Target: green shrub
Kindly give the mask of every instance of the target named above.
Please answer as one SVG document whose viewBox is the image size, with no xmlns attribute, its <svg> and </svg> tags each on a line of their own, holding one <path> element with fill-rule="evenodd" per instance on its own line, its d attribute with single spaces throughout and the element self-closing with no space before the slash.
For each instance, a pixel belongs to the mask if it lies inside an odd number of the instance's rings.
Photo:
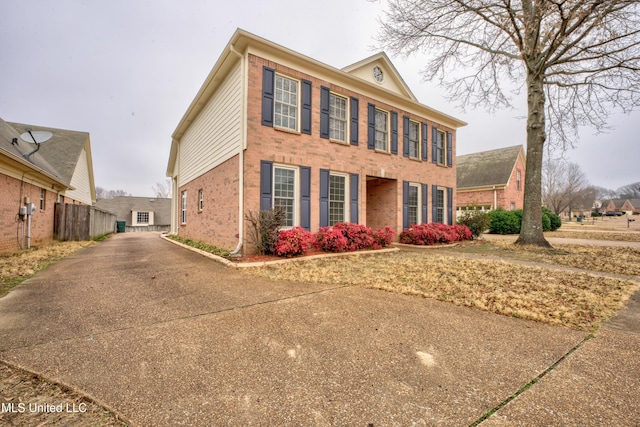
<svg viewBox="0 0 640 427">
<path fill-rule="evenodd" d="M 522 211 L 507 211 L 501 208 L 489 212 L 491 222 L 489 228 L 491 234 L 519 234 L 520 232 L 522 216 Z"/>
<path fill-rule="evenodd" d="M 561 227 L 562 223 L 561 218 L 557 215 L 547 208 L 543 208 L 542 213 L 543 211 L 543 227 L 544 231 L 555 231 L 559 228 Z M 545 220 L 544 219 L 545 216 L 548 217 L 550 223 L 549 226 L 549 230 L 544 229 Z"/>
<path fill-rule="evenodd" d="M 475 210 L 468 210 L 464 211 L 456 223 L 458 224 L 467 226 L 472 233 L 473 239 L 477 239 L 483 232 L 489 228 L 491 222 L 491 218 L 488 212 L 483 211 L 473 209 Z"/>
</svg>

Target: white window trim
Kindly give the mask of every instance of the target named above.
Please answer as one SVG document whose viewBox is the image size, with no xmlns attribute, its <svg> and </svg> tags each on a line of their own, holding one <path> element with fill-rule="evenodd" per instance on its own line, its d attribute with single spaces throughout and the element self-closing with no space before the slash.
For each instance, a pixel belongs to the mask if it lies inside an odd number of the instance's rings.
<svg viewBox="0 0 640 427">
<path fill-rule="evenodd" d="M 138 211 L 132 210 L 132 226 L 149 226 L 154 225 L 154 212 L 152 211 Z M 147 213 L 148 215 L 148 222 L 138 222 L 138 214 L 140 213 Z"/>
<path fill-rule="evenodd" d="M 438 136 L 442 136 L 442 160 L 441 162 L 436 160 L 437 164 L 446 166 L 448 164 L 447 161 L 447 139 L 446 141 L 447 136 L 446 132 L 443 131 L 438 129 L 436 132 L 437 132 Z M 439 150 L 438 145 L 436 142 L 436 154 Z"/>
<path fill-rule="evenodd" d="M 417 220 L 416 224 L 420 224 L 423 223 L 422 214 L 422 187 L 420 183 L 409 182 L 409 187 L 415 187 L 417 190 L 417 213 L 416 220 Z"/>
<path fill-rule="evenodd" d="M 333 96 L 343 99 L 345 102 L 345 139 L 343 140 L 331 137 L 331 123 L 332 117 L 329 113 L 329 129 L 330 141 L 339 142 L 339 143 L 348 144 L 350 140 L 350 105 L 349 98 L 340 94 L 334 92 L 330 92 L 329 98 Z"/>
<path fill-rule="evenodd" d="M 442 191 L 442 196 L 443 194 L 442 201 L 442 224 L 448 224 L 447 212 L 448 200 L 447 201 L 448 196 L 448 192 L 446 187 L 440 187 L 438 186 L 436 191 L 438 192 Z M 437 217 L 432 221 L 437 222 L 438 222 Z"/>
<path fill-rule="evenodd" d="M 391 153 L 391 139 L 390 118 L 391 114 L 390 111 L 380 108 L 376 106 L 375 108 L 375 112 L 382 112 L 386 114 L 386 139 L 385 144 L 386 148 L 383 149 L 376 146 L 375 133 L 377 133 L 377 130 L 375 126 L 376 121 L 374 116 L 374 147 L 376 151 L 387 153 Z"/>
<path fill-rule="evenodd" d="M 187 191 L 185 190 L 181 192 L 181 224 L 184 224 L 183 225 L 187 223 Z"/>
<path fill-rule="evenodd" d="M 294 132 L 299 133 L 301 124 L 301 99 L 302 83 L 300 79 L 297 79 L 287 75 L 279 73 L 275 73 L 274 81 L 273 118 L 273 125 L 275 129 L 281 130 L 289 132 Z M 276 125 L 276 104 L 280 102 L 276 100 L 277 85 L 276 81 L 278 77 L 284 78 L 293 81 L 297 82 L 297 92 L 296 97 L 297 101 L 296 110 L 296 125 L 295 129 L 280 125 Z"/>
<path fill-rule="evenodd" d="M 344 205 L 344 217 L 342 222 L 349 222 L 350 216 L 350 195 L 349 191 L 350 187 L 350 178 L 349 174 L 340 172 L 336 172 L 330 171 L 330 176 L 339 176 L 344 178 L 344 198 L 345 196 Z M 329 185 L 329 204 L 331 203 L 330 184 Z M 329 206 L 329 218 L 330 216 L 330 204 Z"/>
<path fill-rule="evenodd" d="M 300 205 L 300 178 L 299 167 L 281 164 L 274 164 L 272 170 L 272 206 L 275 207 L 275 169 L 286 169 L 294 171 L 294 201 L 293 224 L 292 226 L 283 226 L 282 229 L 285 230 L 293 228 L 300 225 L 300 221 L 299 217 Z"/>
<path fill-rule="evenodd" d="M 411 156 L 409 148 L 409 158 L 414 159 L 421 159 L 421 133 L 422 131 L 420 122 L 413 120 L 409 119 L 409 131 L 408 129 L 409 137 L 410 138 L 410 130 L 412 124 L 417 125 L 418 132 L 417 135 L 417 152 L 416 156 Z M 410 145 L 411 143 L 411 139 L 410 139 L 409 140 Z"/>
</svg>

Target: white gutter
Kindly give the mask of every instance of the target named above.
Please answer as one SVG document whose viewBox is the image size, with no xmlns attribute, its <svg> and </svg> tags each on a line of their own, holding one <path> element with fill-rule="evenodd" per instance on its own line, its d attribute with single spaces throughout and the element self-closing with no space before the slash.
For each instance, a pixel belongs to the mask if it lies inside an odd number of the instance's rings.
<svg viewBox="0 0 640 427">
<path fill-rule="evenodd" d="M 239 146 L 239 198 L 238 219 L 239 223 L 238 238 L 238 242 L 236 247 L 230 254 L 230 256 L 234 256 L 239 255 L 242 249 L 244 238 L 244 208 L 243 204 L 244 196 L 244 150 L 246 146 L 246 113 L 247 109 L 246 86 L 246 81 L 248 77 L 246 73 L 246 62 L 243 55 L 237 51 L 231 42 L 229 46 L 231 53 L 235 55 L 240 59 L 241 75 L 243 79 L 241 92 L 242 106 L 241 117 L 240 119 L 242 128 L 241 133 L 241 140 Z"/>
</svg>

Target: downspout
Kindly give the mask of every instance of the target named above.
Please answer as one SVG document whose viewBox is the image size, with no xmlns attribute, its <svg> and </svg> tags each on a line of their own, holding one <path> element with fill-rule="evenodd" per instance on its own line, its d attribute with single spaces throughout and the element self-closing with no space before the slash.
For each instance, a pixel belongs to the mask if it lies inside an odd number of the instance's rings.
<svg viewBox="0 0 640 427">
<path fill-rule="evenodd" d="M 242 127 L 241 132 L 241 140 L 239 146 L 239 198 L 238 221 L 239 219 L 238 242 L 236 247 L 230 254 L 230 256 L 239 256 L 242 249 L 244 238 L 244 208 L 243 204 L 244 198 L 244 151 L 246 144 L 246 113 L 247 109 L 246 88 L 246 75 L 244 55 L 240 54 L 235 48 L 233 44 L 229 44 L 230 52 L 238 57 L 240 61 L 242 82 L 241 97 L 242 102 L 240 122 Z"/>
<path fill-rule="evenodd" d="M 493 204 L 493 209 L 496 210 L 498 208 L 497 203 L 497 191 L 496 186 L 493 186 L 494 199 Z"/>
</svg>

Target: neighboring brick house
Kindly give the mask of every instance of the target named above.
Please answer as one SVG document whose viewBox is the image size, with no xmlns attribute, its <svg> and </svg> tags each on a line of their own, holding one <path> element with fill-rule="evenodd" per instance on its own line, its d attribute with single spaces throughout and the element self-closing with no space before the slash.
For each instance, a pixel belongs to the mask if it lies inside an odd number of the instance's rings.
<svg viewBox="0 0 640 427">
<path fill-rule="evenodd" d="M 501 208 L 508 210 L 522 209 L 524 200 L 525 158 L 524 148 L 520 145 L 471 154 L 457 156 L 457 176 L 456 203 L 458 214 L 463 210 L 474 207 L 486 210 Z"/>
<path fill-rule="evenodd" d="M 237 29 L 173 134 L 167 174 L 173 181 L 172 232 L 226 248 L 239 250 L 246 237 L 245 214 L 279 206 L 287 212 L 286 227 L 301 226 L 313 232 L 324 226 L 343 221 L 364 224 L 375 229 L 389 225 L 397 232 L 414 223 L 437 221 L 452 224 L 454 203 L 456 131 L 464 122 L 419 103 L 384 53 L 378 54 L 343 69 L 337 69 L 241 30 Z"/>
<path fill-rule="evenodd" d="M 121 196 L 108 199 L 101 199 L 96 202 L 95 206 L 101 209 L 114 213 L 119 221 L 125 221 L 126 232 L 151 231 L 170 231 L 171 217 L 171 199 L 167 198 L 133 197 L 131 196 Z"/>
<path fill-rule="evenodd" d="M 610 212 L 622 212 L 629 215 L 640 214 L 640 199 L 612 199 L 603 202 L 602 207 L 598 210 L 603 213 Z"/>
<path fill-rule="evenodd" d="M 0 120 L 0 252 L 16 251 L 34 245 L 50 242 L 53 238 L 54 226 L 54 210 L 56 202 L 91 205 L 95 199 L 95 194 L 89 137 L 89 133 L 9 123 Z M 20 138 L 27 130 L 52 132 L 52 137 L 36 151 L 37 146 Z M 26 206 L 29 201 L 35 209 L 30 218 L 20 214 L 20 209 Z"/>
</svg>

